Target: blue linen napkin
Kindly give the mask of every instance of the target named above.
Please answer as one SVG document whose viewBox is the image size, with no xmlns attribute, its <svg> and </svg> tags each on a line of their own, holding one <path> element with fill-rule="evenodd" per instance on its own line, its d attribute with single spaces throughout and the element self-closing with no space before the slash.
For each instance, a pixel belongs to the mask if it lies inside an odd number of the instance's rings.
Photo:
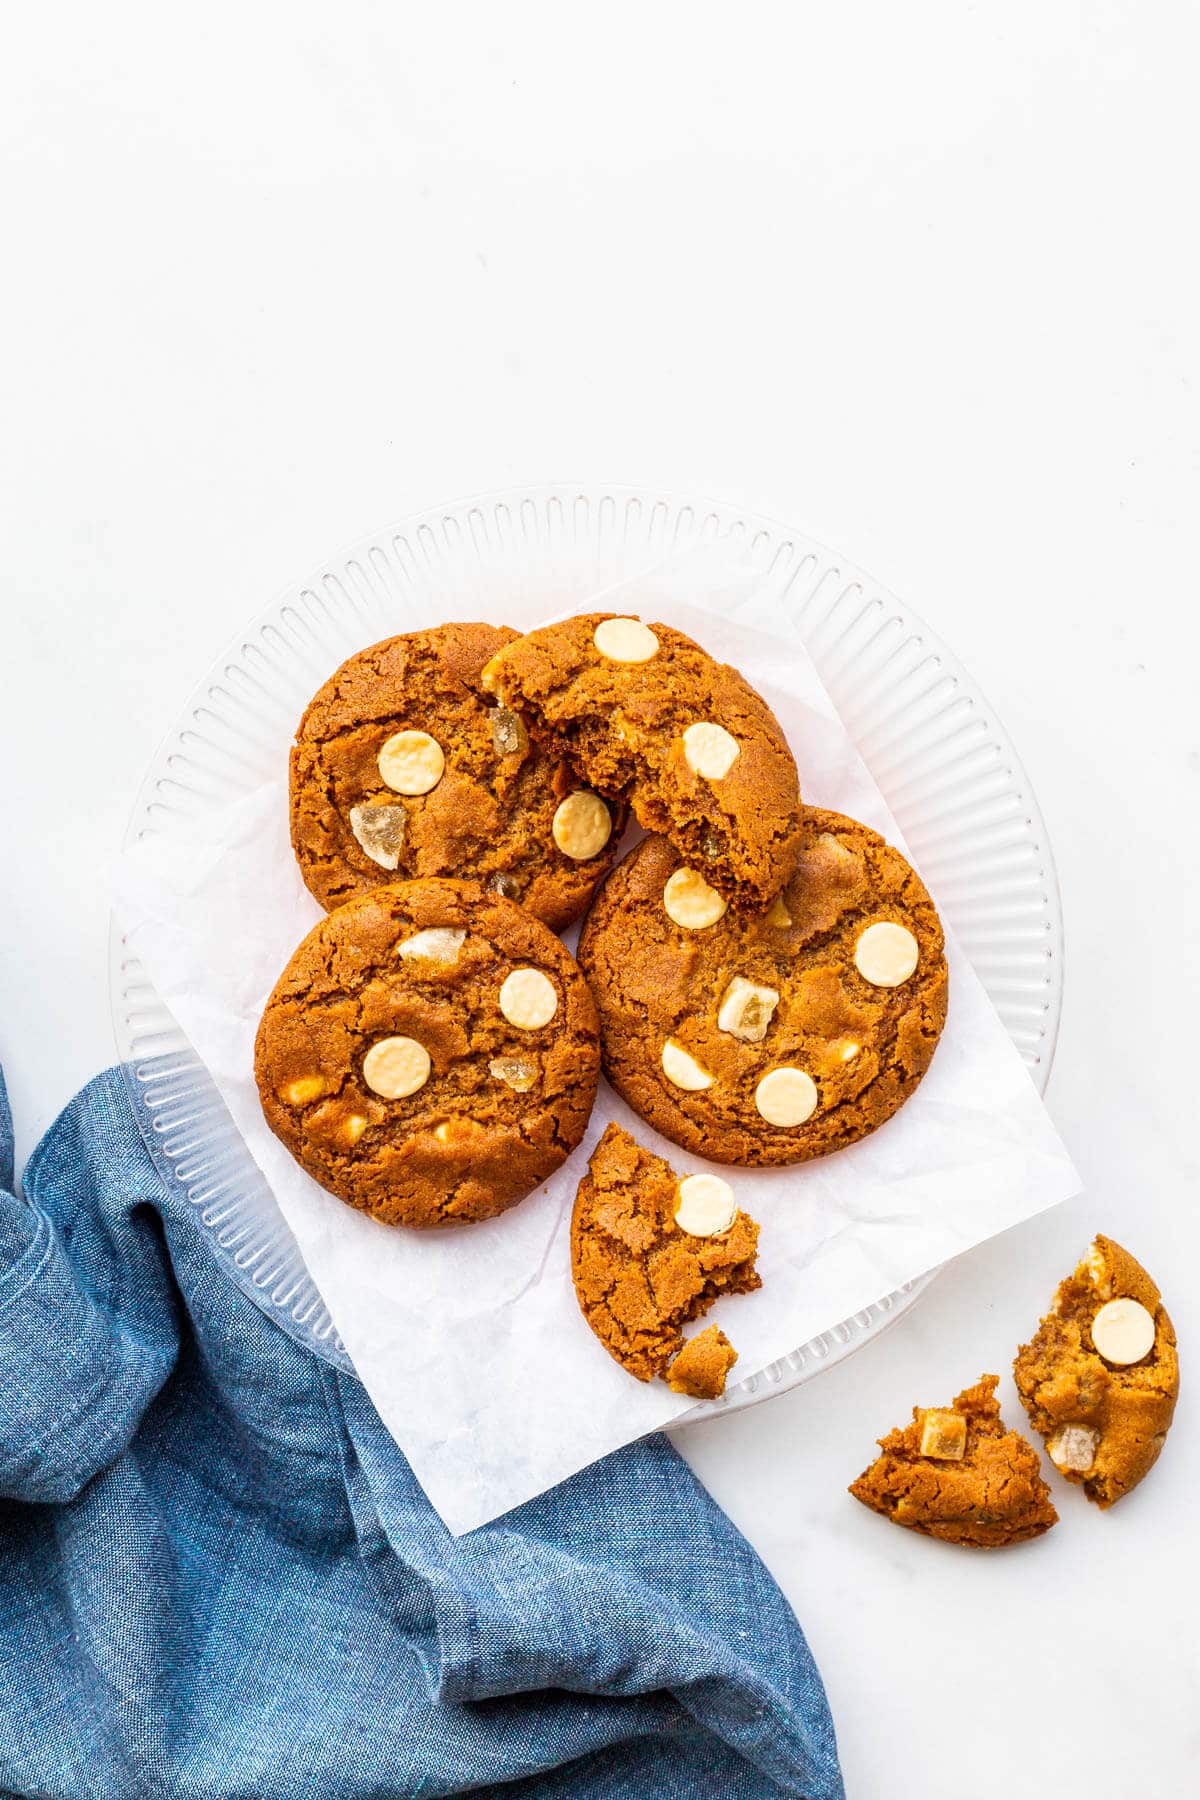
<svg viewBox="0 0 1200 1800">
<path fill-rule="evenodd" d="M 0 1781 L 5 1795 L 174 1800 L 331 1800 L 475 1793 L 613 1800 L 728 1800 L 782 1794 L 839 1800 L 843 1792 L 826 1696 L 798 1623 L 761 1563 L 661 1436 L 625 1448 L 498 1521 L 456 1541 L 439 1522 L 357 1380 L 305 1350 L 235 1288 L 214 1262 L 187 1206 L 164 1186 L 138 1134 L 118 1070 L 93 1080 L 50 1129 L 25 1170 L 25 1201 L 0 1191 Z M 0 1190 L 13 1189 L 11 1120 L 0 1074 Z"/>
</svg>

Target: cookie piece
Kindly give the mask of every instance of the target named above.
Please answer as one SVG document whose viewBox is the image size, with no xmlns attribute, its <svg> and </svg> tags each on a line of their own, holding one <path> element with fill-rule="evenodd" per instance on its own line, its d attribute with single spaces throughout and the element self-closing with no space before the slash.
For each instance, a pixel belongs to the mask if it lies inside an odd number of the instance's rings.
<svg viewBox="0 0 1200 1800">
<path fill-rule="evenodd" d="M 289 761 L 291 839 L 305 884 L 327 910 L 385 883 L 406 878 L 447 877 L 477 880 L 501 896 L 520 901 L 555 931 L 577 918 L 614 859 L 624 820 L 624 808 L 581 789 L 565 762 L 532 742 L 518 713 L 490 702 L 479 689 L 480 670 L 516 633 L 485 624 L 447 624 L 385 640 L 351 657 L 313 697 L 300 723 Z"/>
<path fill-rule="evenodd" d="M 378 888 L 326 916 L 299 945 L 267 1002 L 256 1039 L 255 1070 L 266 1121 L 304 1168 L 329 1191 L 386 1224 L 437 1226 L 487 1218 L 516 1203 L 559 1167 L 582 1137 L 595 1097 L 599 1061 L 596 1013 L 585 981 L 562 943 L 525 909 L 474 884 L 425 879 Z"/>
<path fill-rule="evenodd" d="M 840 814 L 805 808 L 797 866 L 780 895 L 763 914 L 735 912 L 662 836 L 647 838 L 620 864 L 598 894 L 583 926 L 578 954 L 600 1009 L 605 1073 L 627 1102 L 664 1136 L 712 1160 L 746 1165 L 795 1163 L 844 1147 L 878 1128 L 910 1096 L 930 1064 L 947 1012 L 947 973 L 942 930 L 928 894 L 908 863 L 876 833 Z"/>
<path fill-rule="evenodd" d="M 671 1390 L 699 1399 L 719 1398 L 724 1392 L 728 1373 L 737 1360 L 737 1353 L 723 1331 L 714 1324 L 688 1340 L 669 1368 L 666 1378 Z"/>
<path fill-rule="evenodd" d="M 684 1326 L 705 1312 L 722 1293 L 749 1292 L 762 1285 L 754 1267 L 759 1226 L 738 1208 L 728 1183 L 710 1174 L 679 1179 L 665 1161 L 643 1148 L 621 1127 L 611 1122 L 598 1142 L 577 1192 L 571 1227 L 572 1271 L 577 1297 L 587 1323 L 611 1356 L 642 1382 L 660 1374 L 682 1348 Z"/>
<path fill-rule="evenodd" d="M 798 836 L 800 797 L 795 761 L 773 712 L 735 669 L 718 663 L 693 641 L 668 626 L 597 613 L 546 626 L 504 646 L 483 670 L 483 686 L 520 711 L 553 754 L 567 758 L 586 784 L 612 799 L 627 798 L 642 825 L 669 838 L 719 892 L 750 905 L 764 904 L 779 890 L 790 870 Z"/>
<path fill-rule="evenodd" d="M 995 1393 L 999 1377 L 985 1374 L 976 1385 L 960 1394 L 949 1409 L 913 1409 L 913 1423 L 878 1440 L 882 1454 L 848 1489 L 857 1500 L 895 1523 L 947 1542 L 976 1547 L 999 1547 L 1041 1535 L 1058 1521 L 1036 1452 L 1024 1438 L 1003 1426 Z"/>
<path fill-rule="evenodd" d="M 1179 1389 L 1179 1371 L 1174 1330 L 1156 1285 L 1138 1262 L 1112 1239 L 1100 1234 L 1074 1273 L 1060 1284 L 1050 1313 L 1042 1320 L 1032 1341 L 1018 1350 L 1013 1376 L 1032 1425 L 1044 1437 L 1050 1458 L 1067 1480 L 1082 1485 L 1088 1498 L 1106 1509 L 1139 1484 L 1157 1460 L 1173 1418 Z"/>
</svg>

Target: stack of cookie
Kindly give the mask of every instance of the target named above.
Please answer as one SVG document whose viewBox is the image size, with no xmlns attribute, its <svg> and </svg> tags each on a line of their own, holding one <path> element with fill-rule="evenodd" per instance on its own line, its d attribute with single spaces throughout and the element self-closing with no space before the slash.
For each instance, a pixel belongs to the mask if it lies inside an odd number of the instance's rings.
<svg viewBox="0 0 1200 1800">
<path fill-rule="evenodd" d="M 802 804 L 795 760 L 773 712 L 742 676 L 670 626 L 593 613 L 520 636 L 501 627 L 456 624 L 394 638 L 351 657 L 315 696 L 300 723 L 291 758 L 291 836 L 304 880 L 328 913 L 297 950 L 267 1003 L 258 1037 L 255 1066 L 266 1120 L 302 1165 L 335 1195 L 388 1224 L 427 1228 L 484 1219 L 513 1206 L 561 1165 L 583 1141 L 601 1070 L 634 1112 L 670 1141 L 713 1163 L 753 1166 L 792 1164 L 846 1147 L 885 1123 L 912 1093 L 930 1064 L 946 1015 L 947 975 L 941 927 L 926 890 L 902 856 L 861 823 Z M 678 1175 L 619 1126 L 608 1127 L 579 1186 L 571 1240 L 580 1306 L 603 1346 L 639 1380 L 664 1375 L 684 1393 L 719 1394 L 736 1352 L 714 1327 L 684 1345 L 684 1330 L 722 1293 L 754 1289 L 757 1230 L 720 1174 Z M 576 963 L 556 936 L 585 914 Z M 628 814 L 648 833 L 616 862 Z"/>
</svg>

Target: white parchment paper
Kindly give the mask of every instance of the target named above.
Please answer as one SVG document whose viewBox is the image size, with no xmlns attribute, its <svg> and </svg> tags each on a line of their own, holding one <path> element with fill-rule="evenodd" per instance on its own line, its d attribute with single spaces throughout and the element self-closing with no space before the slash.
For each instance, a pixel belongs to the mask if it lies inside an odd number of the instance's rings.
<svg viewBox="0 0 1200 1800">
<path fill-rule="evenodd" d="M 443 1234 L 383 1228 L 329 1196 L 296 1165 L 262 1120 L 252 1070 L 253 1042 L 263 1003 L 293 949 L 321 913 L 298 877 L 286 826 L 288 728 L 279 727 L 278 780 L 127 852 L 117 867 L 117 911 L 158 991 L 209 1068 L 248 1146 L 270 1184 L 363 1383 L 441 1517 L 456 1535 L 492 1519 L 624 1443 L 679 1418 L 692 1404 L 660 1383 L 638 1384 L 607 1356 L 581 1319 L 569 1272 L 569 1223 L 574 1192 L 596 1138 L 615 1116 L 683 1174 L 706 1165 L 656 1136 L 603 1083 L 584 1144 L 549 1183 L 501 1218 Z M 723 1171 L 760 1225 L 760 1292 L 723 1300 L 711 1311 L 740 1351 L 734 1379 L 749 1375 L 936 1265 L 1078 1191 L 1078 1178 L 1025 1069 L 966 958 L 950 941 L 950 1018 L 927 1078 L 899 1115 L 861 1144 L 816 1162 L 785 1170 Z M 805 800 L 848 813 L 903 843 L 796 635 L 771 618 L 756 569 L 725 543 L 702 547 L 602 596 L 600 607 L 673 623 L 741 670 L 777 712 L 796 754 Z M 540 621 L 510 605 L 505 622 L 526 629 Z M 444 616 L 468 616 L 463 596 L 452 597 Z"/>
</svg>

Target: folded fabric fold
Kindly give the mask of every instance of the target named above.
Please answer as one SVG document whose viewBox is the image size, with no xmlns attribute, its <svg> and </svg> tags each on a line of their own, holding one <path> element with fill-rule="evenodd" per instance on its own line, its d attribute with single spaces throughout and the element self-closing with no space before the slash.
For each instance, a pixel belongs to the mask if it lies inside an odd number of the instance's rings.
<svg viewBox="0 0 1200 1800">
<path fill-rule="evenodd" d="M 108 1071 L 74 1100 L 29 1160 L 23 1201 L 12 1192 L 12 1132 L 0 1077 L 0 1727 L 0 1789 L 13 1795 L 198 1797 L 513 1795 L 734 1797 L 787 1794 L 834 1800 L 843 1793 L 826 1696 L 797 1622 L 763 1566 L 661 1436 L 616 1453 L 490 1526 L 454 1540 L 433 1511 L 357 1380 L 302 1348 L 226 1280 L 186 1204 L 166 1189 L 138 1135 L 119 1071 Z"/>
</svg>

